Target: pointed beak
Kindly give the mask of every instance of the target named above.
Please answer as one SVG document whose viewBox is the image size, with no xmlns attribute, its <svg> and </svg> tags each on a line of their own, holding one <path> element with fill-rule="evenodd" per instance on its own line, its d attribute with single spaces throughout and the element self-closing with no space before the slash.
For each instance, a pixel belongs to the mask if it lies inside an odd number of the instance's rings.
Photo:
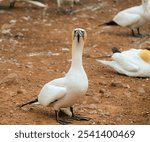
<svg viewBox="0 0 150 142">
<path fill-rule="evenodd" d="M 74 39 L 76 36 L 78 43 L 80 42 L 80 38 L 83 38 L 84 40 L 84 31 L 79 30 L 75 30 L 74 33 Z"/>
</svg>

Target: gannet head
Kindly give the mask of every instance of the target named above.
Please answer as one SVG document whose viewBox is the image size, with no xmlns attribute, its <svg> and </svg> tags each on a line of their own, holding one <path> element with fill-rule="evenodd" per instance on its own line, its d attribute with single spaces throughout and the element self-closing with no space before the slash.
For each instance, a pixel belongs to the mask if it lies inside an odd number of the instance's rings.
<svg viewBox="0 0 150 142">
<path fill-rule="evenodd" d="M 77 28 L 73 30 L 72 34 L 72 38 L 74 42 L 79 44 L 81 44 L 79 43 L 84 44 L 85 39 L 86 41 L 87 35 L 85 30 L 80 28 Z"/>
</svg>

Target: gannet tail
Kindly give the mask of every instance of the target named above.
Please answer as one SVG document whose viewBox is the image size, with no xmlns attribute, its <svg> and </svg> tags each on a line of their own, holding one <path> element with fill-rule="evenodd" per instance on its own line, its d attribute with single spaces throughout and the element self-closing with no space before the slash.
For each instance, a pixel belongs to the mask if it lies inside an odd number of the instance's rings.
<svg viewBox="0 0 150 142">
<path fill-rule="evenodd" d="M 118 24 L 117 23 L 113 21 L 110 21 L 105 23 L 102 25 L 113 26 L 118 26 Z"/>
<path fill-rule="evenodd" d="M 35 99 L 30 101 L 19 106 L 20 108 L 30 104 L 39 104 L 38 99 L 38 98 Z"/>
</svg>

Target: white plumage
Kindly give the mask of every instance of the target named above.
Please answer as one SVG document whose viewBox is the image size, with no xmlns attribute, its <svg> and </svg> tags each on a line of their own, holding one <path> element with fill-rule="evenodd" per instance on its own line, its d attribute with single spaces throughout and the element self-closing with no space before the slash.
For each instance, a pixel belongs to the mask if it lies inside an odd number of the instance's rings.
<svg viewBox="0 0 150 142">
<path fill-rule="evenodd" d="M 60 8 L 65 1 L 68 1 L 70 4 L 72 8 L 74 5 L 74 3 L 77 3 L 81 0 L 57 0 L 57 4 L 59 8 Z"/>
<path fill-rule="evenodd" d="M 133 77 L 150 77 L 150 52 L 149 50 L 141 49 L 129 49 L 131 50 L 124 51 L 120 53 L 118 52 L 113 54 L 112 57 L 113 60 L 112 61 L 108 61 L 100 60 L 97 59 L 97 61 L 102 63 L 103 64 L 107 65 L 111 67 L 119 73 L 122 74 Z"/>
<path fill-rule="evenodd" d="M 145 24 L 145 23 L 150 21 L 150 0 L 142 0 L 142 5 L 129 8 L 119 12 L 113 19 L 114 22 L 119 25 L 123 27 L 130 27 L 128 28 L 132 29 L 132 33 L 135 37 L 136 36 L 134 30 L 137 30 L 138 31 L 138 35 L 140 35 L 140 33 L 139 28 Z"/>
<path fill-rule="evenodd" d="M 68 114 L 74 119 L 79 120 L 89 120 L 89 118 L 85 117 L 78 116 L 73 113 L 73 108 L 72 106 L 80 99 L 84 96 L 88 88 L 88 79 L 85 71 L 84 70 L 82 63 L 82 54 L 86 37 L 86 31 L 82 29 L 78 28 L 73 31 L 72 36 L 73 41 L 72 46 L 72 61 L 71 66 L 68 72 L 65 76 L 61 78 L 55 79 L 45 84 L 41 90 L 38 96 L 38 104 L 45 105 L 43 106 L 48 106 L 53 105 L 54 111 L 55 109 L 56 119 L 59 123 L 64 124 L 68 123 L 67 121 L 60 119 L 59 114 L 59 112 L 61 109 Z M 29 104 L 36 102 L 37 101 L 32 101 L 22 105 L 21 107 L 26 105 Z"/>
<path fill-rule="evenodd" d="M 47 8 L 48 6 L 40 2 L 33 0 L 9 0 L 10 4 L 10 8 L 13 8 L 16 2 L 25 2 L 38 6 L 43 8 Z"/>
</svg>

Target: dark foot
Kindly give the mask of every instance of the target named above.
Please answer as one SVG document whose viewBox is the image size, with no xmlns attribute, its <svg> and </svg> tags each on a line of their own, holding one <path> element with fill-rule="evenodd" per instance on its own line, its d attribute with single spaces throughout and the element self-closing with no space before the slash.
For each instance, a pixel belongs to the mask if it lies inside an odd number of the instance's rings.
<svg viewBox="0 0 150 142">
<path fill-rule="evenodd" d="M 141 34 L 137 34 L 133 36 L 137 38 L 142 38 L 146 36 L 147 35 Z"/>
<path fill-rule="evenodd" d="M 75 120 L 82 121 L 80 120 L 89 121 L 91 118 L 79 116 L 80 115 L 75 115 L 73 111 L 73 107 L 70 107 L 70 111 L 72 112 L 72 117 L 71 118 Z"/>
<path fill-rule="evenodd" d="M 11 2 L 9 8 L 14 8 L 15 2 Z"/>
<path fill-rule="evenodd" d="M 62 119 L 58 119 L 57 122 L 62 125 L 66 125 L 72 122 L 69 121 L 66 121 Z"/>
<path fill-rule="evenodd" d="M 85 117 L 77 115 L 73 115 L 71 118 L 75 120 L 82 121 L 88 121 L 92 118 L 86 117 Z"/>
<path fill-rule="evenodd" d="M 59 115 L 60 111 L 59 110 L 55 110 L 56 121 L 60 124 L 62 125 L 66 125 L 72 122 L 69 121 L 66 121 L 62 119 L 60 119 Z"/>
</svg>

